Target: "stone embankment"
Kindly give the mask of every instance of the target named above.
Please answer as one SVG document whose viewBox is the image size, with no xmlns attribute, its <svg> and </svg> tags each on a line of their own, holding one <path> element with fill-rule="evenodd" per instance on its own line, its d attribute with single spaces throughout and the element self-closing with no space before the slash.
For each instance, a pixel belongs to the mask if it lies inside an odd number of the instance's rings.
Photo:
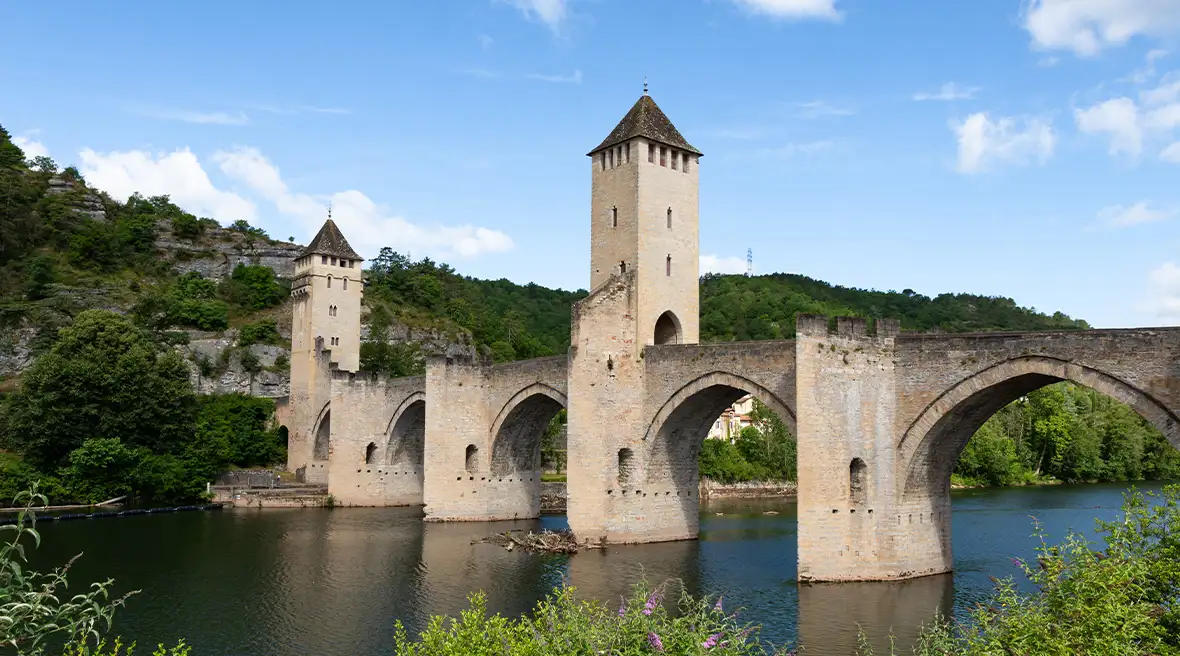
<svg viewBox="0 0 1180 656">
<path fill-rule="evenodd" d="M 796 497 L 797 492 L 797 483 L 790 481 L 757 481 L 729 484 L 719 483 L 706 478 L 701 480 L 699 487 L 699 497 L 703 502 L 711 499 Z"/>
<path fill-rule="evenodd" d="M 702 478 L 699 488 L 700 500 L 705 501 L 711 499 L 766 498 L 794 498 L 797 493 L 797 483 L 788 481 L 748 482 L 744 483 L 724 484 Z M 566 511 L 567 490 L 565 482 L 543 482 L 541 486 L 541 512 L 558 514 Z"/>
</svg>

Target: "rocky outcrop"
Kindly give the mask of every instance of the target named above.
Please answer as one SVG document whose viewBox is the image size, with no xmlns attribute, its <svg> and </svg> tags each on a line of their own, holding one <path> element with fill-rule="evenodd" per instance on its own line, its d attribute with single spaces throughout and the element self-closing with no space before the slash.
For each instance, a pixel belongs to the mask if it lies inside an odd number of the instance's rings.
<svg viewBox="0 0 1180 656">
<path fill-rule="evenodd" d="M 105 205 L 101 197 L 94 193 L 84 186 L 73 181 L 57 176 L 48 179 L 46 194 L 50 196 L 73 195 L 71 206 L 76 213 L 87 216 L 97 221 L 107 221 Z"/>
<path fill-rule="evenodd" d="M 175 235 L 169 222 L 165 221 L 159 224 L 155 245 L 157 251 L 173 264 L 173 268 L 179 273 L 194 271 L 206 278 L 217 280 L 227 278 L 238 264 L 261 265 L 272 269 L 278 278 L 291 279 L 294 275 L 294 259 L 303 247 L 295 243 L 254 237 L 227 228 L 209 227 L 199 239 L 184 239 Z"/>
<path fill-rule="evenodd" d="M 31 363 L 33 358 L 32 347 L 32 342 L 38 332 L 36 327 L 24 323 L 15 327 L 0 327 L 0 379 L 16 376 L 25 370 Z"/>
</svg>

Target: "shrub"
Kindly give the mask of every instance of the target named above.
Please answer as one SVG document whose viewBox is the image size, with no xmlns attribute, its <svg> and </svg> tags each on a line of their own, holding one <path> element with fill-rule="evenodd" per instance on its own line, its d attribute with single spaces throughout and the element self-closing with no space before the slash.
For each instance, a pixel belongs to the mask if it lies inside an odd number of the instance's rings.
<svg viewBox="0 0 1180 656">
<path fill-rule="evenodd" d="M 289 289 L 278 281 L 273 271 L 267 266 L 238 264 L 234 269 L 230 278 L 222 283 L 222 295 L 226 300 L 234 305 L 247 310 L 255 311 L 278 305 L 288 296 Z"/>
<path fill-rule="evenodd" d="M 651 653 L 740 655 L 768 653 L 758 640 L 755 626 L 738 624 L 735 613 L 726 613 L 720 600 L 696 599 L 682 592 L 676 613 L 669 612 L 663 602 L 668 583 L 653 589 L 641 582 L 629 598 L 622 599 L 617 611 L 597 601 L 578 601 L 572 588 L 563 586 L 541 602 L 531 614 L 515 619 L 487 615 L 485 594 L 477 593 L 469 596 L 470 608 L 448 624 L 442 617 L 433 617 L 417 640 L 411 641 L 400 621 L 396 624 L 394 653 L 398 656 L 493 656 L 507 656 L 545 654 L 645 654 Z"/>
<path fill-rule="evenodd" d="M 277 328 L 276 322 L 273 320 L 263 320 L 243 326 L 239 332 L 238 341 L 238 345 L 242 347 L 247 347 L 254 344 L 263 344 L 276 345 L 281 344 L 283 340 Z"/>
</svg>

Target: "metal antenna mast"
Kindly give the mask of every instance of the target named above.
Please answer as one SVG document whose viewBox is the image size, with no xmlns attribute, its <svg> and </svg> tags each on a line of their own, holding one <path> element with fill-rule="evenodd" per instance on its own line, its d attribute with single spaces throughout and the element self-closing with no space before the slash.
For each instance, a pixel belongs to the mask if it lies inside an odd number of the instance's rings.
<svg viewBox="0 0 1180 656">
<path fill-rule="evenodd" d="M 746 276 L 750 278 L 753 274 L 753 261 L 752 248 L 748 248 L 747 253 L 747 259 L 746 257 L 747 265 Z"/>
</svg>

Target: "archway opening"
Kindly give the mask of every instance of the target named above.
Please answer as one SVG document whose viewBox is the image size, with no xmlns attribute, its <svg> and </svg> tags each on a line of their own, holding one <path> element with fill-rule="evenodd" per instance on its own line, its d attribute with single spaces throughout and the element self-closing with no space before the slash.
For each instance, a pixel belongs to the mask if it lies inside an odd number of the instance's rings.
<svg viewBox="0 0 1180 656">
<path fill-rule="evenodd" d="M 375 463 L 375 455 L 379 447 L 374 442 L 370 442 L 365 449 L 365 464 L 370 465 Z"/>
<path fill-rule="evenodd" d="M 313 459 L 317 461 L 328 461 L 330 452 L 330 436 L 331 432 L 330 421 L 330 409 L 324 413 L 324 414 L 319 424 L 316 429 L 313 450 Z"/>
<path fill-rule="evenodd" d="M 675 528 L 663 533 L 668 536 L 689 537 L 697 534 L 700 519 L 699 498 L 713 487 L 711 483 L 777 482 L 785 486 L 795 476 L 795 443 L 790 427 L 794 426 L 794 415 L 776 395 L 750 381 L 729 374 L 713 373 L 688 384 L 667 401 L 648 429 L 642 453 L 630 478 L 640 482 L 634 486 L 644 494 L 654 494 L 659 503 L 673 506 L 680 513 Z M 730 435 L 714 433 L 718 418 L 738 406 L 738 412 L 744 416 L 753 410 L 757 402 L 756 423 L 747 423 L 731 441 Z"/>
<path fill-rule="evenodd" d="M 654 344 L 658 345 L 667 344 L 674 344 L 681 343 L 681 327 L 678 318 L 670 311 L 665 311 L 657 320 L 654 329 Z"/>
<path fill-rule="evenodd" d="M 277 432 L 277 436 L 279 443 L 282 447 L 285 450 L 289 448 L 289 428 L 285 425 L 280 425 Z"/>
<path fill-rule="evenodd" d="M 936 572 L 952 569 L 951 533 L 952 486 L 1002 486 L 1041 483 L 1123 482 L 1145 479 L 1173 479 L 1180 476 L 1180 454 L 1172 446 L 1180 441 L 1180 423 L 1165 406 L 1144 392 L 1098 370 L 1033 355 L 1002 363 L 958 383 L 925 409 L 903 436 L 898 455 L 906 465 L 897 523 L 913 526 L 910 541 L 927 560 L 921 565 Z"/>
<path fill-rule="evenodd" d="M 537 391 L 517 400 L 500 421 L 493 440 L 491 474 L 497 477 L 508 476 L 520 473 L 532 473 L 538 485 L 537 489 L 539 493 L 542 442 L 553 420 L 564 407 L 563 403 L 556 398 L 556 394 Z"/>
<path fill-rule="evenodd" d="M 391 421 L 385 457 L 385 463 L 399 472 L 421 474 L 424 458 L 426 407 L 424 399 L 418 399 L 406 404 Z"/>
</svg>

